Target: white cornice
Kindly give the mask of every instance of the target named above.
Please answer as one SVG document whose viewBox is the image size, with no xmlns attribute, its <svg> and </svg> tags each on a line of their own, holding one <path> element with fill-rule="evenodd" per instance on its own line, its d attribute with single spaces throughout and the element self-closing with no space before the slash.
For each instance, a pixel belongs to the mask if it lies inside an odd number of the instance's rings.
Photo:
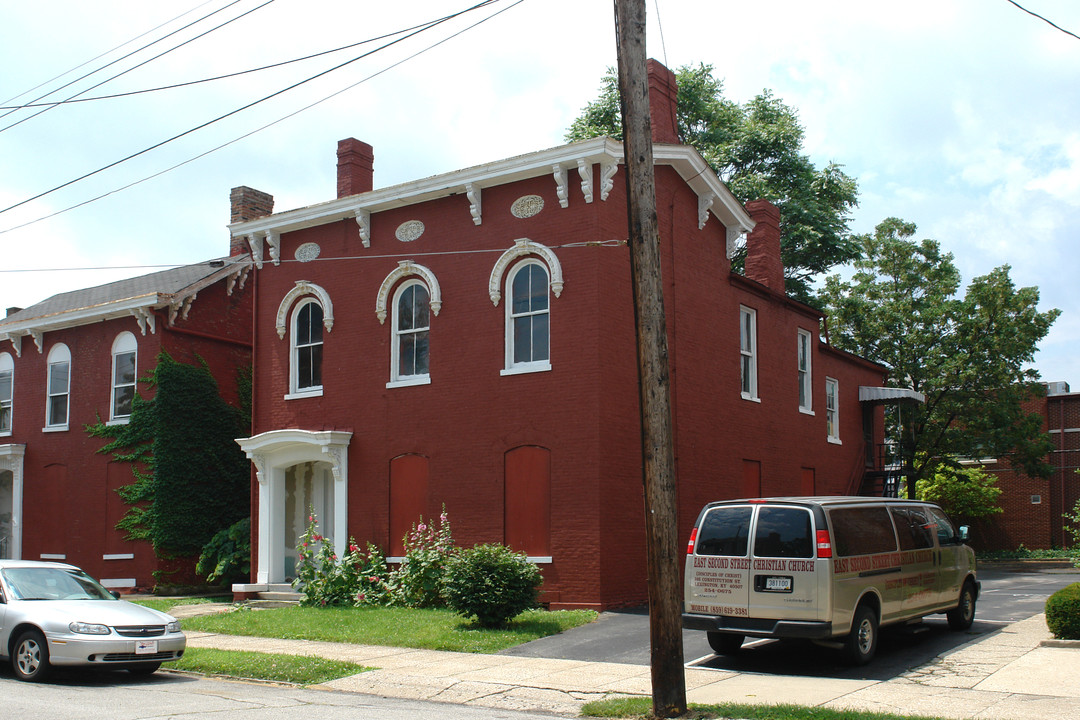
<svg viewBox="0 0 1080 720">
<path fill-rule="evenodd" d="M 529 154 L 505 159 L 486 164 L 292 210 L 228 226 L 233 237 L 256 236 L 261 233 L 285 233 L 357 217 L 361 212 L 365 219 L 372 213 L 426 202 L 434 199 L 472 192 L 477 198 L 481 189 L 541 176 L 551 176 L 555 167 L 573 168 L 598 163 L 605 169 L 602 185 L 611 181 L 609 173 L 623 160 L 623 143 L 607 138 L 596 138 Z M 755 223 L 694 148 L 683 145 L 655 145 L 654 160 L 657 165 L 669 165 L 676 169 L 685 182 L 700 195 L 711 193 L 717 198 L 710 210 L 725 227 L 737 226 L 744 232 L 751 230 Z M 601 201 L 607 198 L 606 189 L 601 187 Z M 473 217 L 480 213 L 477 205 Z"/>
</svg>

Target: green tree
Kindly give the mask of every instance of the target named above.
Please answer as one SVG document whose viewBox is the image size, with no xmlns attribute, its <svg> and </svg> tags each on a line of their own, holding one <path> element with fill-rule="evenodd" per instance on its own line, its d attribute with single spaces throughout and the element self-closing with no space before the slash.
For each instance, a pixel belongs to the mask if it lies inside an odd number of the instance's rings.
<svg viewBox="0 0 1080 720">
<path fill-rule="evenodd" d="M 1003 490 L 996 486 L 997 478 L 978 467 L 966 467 L 958 468 L 947 465 L 939 465 L 917 482 L 916 493 L 919 499 L 936 503 L 953 519 L 973 519 L 1003 513 L 997 501 Z"/>
<path fill-rule="evenodd" d="M 1046 477 L 1051 469 L 1044 460 L 1052 447 L 1037 415 L 1024 410 L 1023 402 L 1045 391 L 1034 370 L 1025 370 L 1060 310 L 1038 311 L 1038 288 L 1016 288 L 1011 281 L 1007 264 L 973 280 L 961 298 L 960 277 L 951 253 L 944 253 L 934 240 L 913 241 L 916 225 L 892 217 L 879 224 L 874 233 L 856 237 L 863 255 L 854 263 L 855 273 L 849 281 L 835 275 L 828 277 L 822 295 L 827 311 L 830 343 L 888 367 L 891 385 L 924 393 L 926 403 L 915 407 L 910 424 L 899 437 L 907 458 L 914 458 L 909 487 L 944 463 L 952 463 L 956 457 L 996 457 L 1032 476 Z"/>
<path fill-rule="evenodd" d="M 766 90 L 742 106 L 724 97 L 722 81 L 714 77 L 712 65 L 684 66 L 677 70 L 678 92 L 677 124 L 680 140 L 697 150 L 741 203 L 764 198 L 776 205 L 781 213 L 782 252 L 788 293 L 801 301 L 812 302 L 812 282 L 833 267 L 856 259 L 858 250 L 849 232 L 850 213 L 857 205 L 857 183 L 833 162 L 818 170 L 802 151 L 804 131 L 796 112 Z M 603 79 L 599 97 L 587 105 L 565 135 L 568 142 L 602 136 L 622 139 L 622 134 L 617 75 L 610 67 Z M 732 264 L 740 270 L 746 250 L 741 249 Z"/>
</svg>

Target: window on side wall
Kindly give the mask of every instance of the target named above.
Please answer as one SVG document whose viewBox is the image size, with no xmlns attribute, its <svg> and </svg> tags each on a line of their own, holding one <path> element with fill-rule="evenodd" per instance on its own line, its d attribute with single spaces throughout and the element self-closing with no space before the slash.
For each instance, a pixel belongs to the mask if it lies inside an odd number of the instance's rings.
<svg viewBox="0 0 1080 720">
<path fill-rule="evenodd" d="M 744 399 L 758 400 L 757 363 L 756 313 L 754 309 L 740 306 L 740 342 L 741 364 L 741 394 Z"/>
<path fill-rule="evenodd" d="M 396 292 L 393 307 L 393 316 L 391 354 L 391 385 L 423 384 L 430 382 L 429 365 L 430 293 L 422 280 L 408 280 Z"/>
<path fill-rule="evenodd" d="M 308 299 L 298 304 L 293 313 L 291 359 L 291 395 L 322 394 L 322 379 L 321 372 L 323 348 L 324 310 L 316 299 Z"/>
<path fill-rule="evenodd" d="M 46 430 L 68 430 L 68 424 L 71 358 L 70 352 L 66 345 L 60 343 L 52 347 L 48 355 L 46 421 Z"/>
<path fill-rule="evenodd" d="M 812 343 L 812 336 L 810 332 L 803 329 L 798 329 L 798 374 L 799 408 L 803 413 L 812 414 L 812 357 L 811 353 Z"/>
<path fill-rule="evenodd" d="M 511 373 L 550 370 L 550 323 L 549 276 L 546 267 L 538 261 L 528 260 L 517 265 L 509 274 L 507 280 L 506 327 L 506 371 Z"/>
<path fill-rule="evenodd" d="M 111 389 L 110 420 L 114 422 L 126 422 L 131 415 L 133 399 L 136 393 L 137 341 L 134 335 L 129 332 L 122 332 L 115 338 L 112 349 L 112 376 Z"/>
<path fill-rule="evenodd" d="M 838 380 L 831 378 L 826 378 L 826 416 L 827 436 L 829 441 L 835 443 L 840 443 L 838 420 Z"/>
<path fill-rule="evenodd" d="M 11 355 L 5 352 L 0 354 L 0 435 L 10 435 L 12 431 L 12 413 L 14 364 Z"/>
</svg>

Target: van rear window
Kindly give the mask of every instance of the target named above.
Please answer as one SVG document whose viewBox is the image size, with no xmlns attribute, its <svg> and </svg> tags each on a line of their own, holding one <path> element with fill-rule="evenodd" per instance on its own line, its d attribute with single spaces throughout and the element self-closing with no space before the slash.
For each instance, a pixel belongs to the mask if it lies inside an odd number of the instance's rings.
<svg viewBox="0 0 1080 720">
<path fill-rule="evenodd" d="M 834 551 L 839 557 L 890 552 L 897 550 L 897 543 L 892 524 L 887 509 L 882 505 L 869 507 L 853 507 L 832 509 L 829 514 Z"/>
<path fill-rule="evenodd" d="M 793 558 L 812 558 L 815 544 L 812 540 L 811 518 L 808 510 L 801 508 L 764 506 L 759 511 L 755 535 L 754 555 L 758 557 Z"/>
<path fill-rule="evenodd" d="M 719 555 L 743 557 L 747 555 L 750 520 L 752 509 L 748 507 L 720 507 L 709 510 L 699 528 L 696 550 L 697 555 Z"/>
</svg>

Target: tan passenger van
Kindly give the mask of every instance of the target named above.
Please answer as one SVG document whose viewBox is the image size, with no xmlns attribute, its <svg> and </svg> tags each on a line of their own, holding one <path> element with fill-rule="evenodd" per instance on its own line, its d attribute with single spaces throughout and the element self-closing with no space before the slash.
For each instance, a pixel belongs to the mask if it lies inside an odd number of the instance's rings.
<svg viewBox="0 0 1080 720">
<path fill-rule="evenodd" d="M 711 647 L 718 653 L 735 653 L 746 638 L 803 638 L 841 647 L 852 662 L 864 665 L 875 655 L 880 626 L 917 621 L 927 614 L 946 613 L 950 627 L 959 631 L 972 626 L 979 590 L 973 549 L 966 545 L 967 527 L 955 528 L 940 507 L 927 502 L 867 497 L 750 498 L 711 503 L 700 512 L 689 542 L 685 569 L 683 626 L 707 632 Z"/>
</svg>

